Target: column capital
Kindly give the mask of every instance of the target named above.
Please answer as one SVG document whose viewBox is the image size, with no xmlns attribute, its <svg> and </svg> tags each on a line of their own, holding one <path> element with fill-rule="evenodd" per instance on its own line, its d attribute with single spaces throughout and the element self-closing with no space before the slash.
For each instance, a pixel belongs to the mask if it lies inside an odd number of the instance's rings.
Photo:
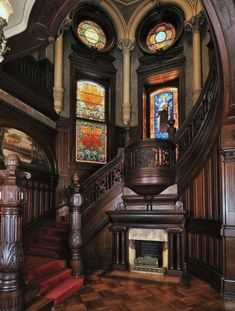
<svg viewBox="0 0 235 311">
<path fill-rule="evenodd" d="M 131 39 L 126 38 L 118 40 L 117 45 L 120 50 L 122 50 L 123 54 L 125 54 L 128 50 L 129 52 L 133 51 L 136 45 L 135 39 Z"/>
<path fill-rule="evenodd" d="M 196 15 L 192 16 L 192 18 L 188 21 L 185 24 L 185 31 L 188 32 L 199 32 L 201 27 L 205 23 L 206 19 L 205 13 L 202 11 Z"/>
</svg>

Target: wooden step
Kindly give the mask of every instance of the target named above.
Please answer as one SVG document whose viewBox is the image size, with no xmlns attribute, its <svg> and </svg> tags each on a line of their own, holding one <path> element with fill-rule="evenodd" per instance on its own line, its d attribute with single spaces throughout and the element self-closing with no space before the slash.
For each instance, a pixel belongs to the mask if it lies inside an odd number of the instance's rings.
<svg viewBox="0 0 235 311">
<path fill-rule="evenodd" d="M 53 300 L 49 299 L 46 297 L 37 297 L 37 298 L 27 304 L 26 303 L 26 307 L 25 311 L 50 311 L 52 309 L 53 305 Z"/>
<path fill-rule="evenodd" d="M 82 278 L 78 278 L 70 277 L 56 287 L 55 287 L 50 291 L 46 294 L 46 297 L 54 301 L 54 305 L 57 305 L 61 303 L 73 295 L 76 291 L 82 287 L 83 287 L 84 281 Z"/>
</svg>

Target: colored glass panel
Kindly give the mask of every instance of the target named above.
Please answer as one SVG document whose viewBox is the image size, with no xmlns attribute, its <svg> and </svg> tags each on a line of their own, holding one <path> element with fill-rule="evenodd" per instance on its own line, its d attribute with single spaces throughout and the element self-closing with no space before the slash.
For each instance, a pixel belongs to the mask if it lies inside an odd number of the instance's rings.
<svg viewBox="0 0 235 311">
<path fill-rule="evenodd" d="M 169 139 L 168 128 L 168 119 L 175 119 L 175 127 L 178 128 L 179 119 L 178 114 L 178 89 L 176 88 L 166 87 L 168 88 L 163 88 L 155 91 L 150 94 L 150 137 L 152 138 Z"/>
<path fill-rule="evenodd" d="M 106 141 L 107 137 L 106 132 L 106 126 L 105 124 L 87 121 L 81 120 L 77 120 L 76 127 L 76 161 L 82 162 L 101 163 L 101 164 L 106 163 L 106 146 L 107 142 Z"/>
<path fill-rule="evenodd" d="M 162 23 L 154 26 L 149 32 L 146 39 L 146 44 L 149 50 L 153 52 L 157 51 L 158 50 L 163 50 L 169 47 L 173 42 L 175 38 L 176 33 L 175 29 L 172 24 L 166 23 Z"/>
<path fill-rule="evenodd" d="M 78 36 L 82 42 L 91 48 L 96 48 L 99 50 L 101 50 L 105 48 L 107 44 L 107 39 L 105 34 L 102 28 L 98 24 L 93 21 L 89 20 L 85 20 L 85 21 L 80 22 L 77 28 L 77 32 Z"/>
<path fill-rule="evenodd" d="M 86 81 L 78 81 L 77 84 L 77 97 L 76 114 L 78 118 L 82 118 L 92 120 L 100 121 L 104 122 L 105 120 L 105 88 L 102 86 L 98 84 L 92 82 Z"/>
</svg>

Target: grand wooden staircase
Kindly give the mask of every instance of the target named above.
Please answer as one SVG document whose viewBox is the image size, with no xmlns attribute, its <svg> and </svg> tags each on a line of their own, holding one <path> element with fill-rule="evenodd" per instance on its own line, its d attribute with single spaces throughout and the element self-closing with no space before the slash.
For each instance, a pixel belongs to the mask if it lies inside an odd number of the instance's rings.
<svg viewBox="0 0 235 311">
<path fill-rule="evenodd" d="M 106 267 L 111 266 L 113 258 L 112 249 L 113 234 L 110 229 L 111 225 L 107 212 L 126 209 L 127 206 L 131 210 L 140 208 L 143 212 L 150 214 L 162 204 L 163 208 L 172 209 L 177 208 L 176 203 L 183 190 L 194 177 L 197 172 L 195 167 L 201 167 L 211 151 L 207 146 L 212 146 L 217 134 L 215 130 L 218 112 L 218 99 L 217 95 L 218 83 L 216 69 L 212 67 L 203 91 L 192 111 L 176 135 L 175 140 L 178 150 L 178 158 L 175 165 L 174 142 L 160 142 L 155 140 L 132 143 L 125 150 L 121 150 L 117 157 L 87 179 L 81 186 L 81 193 L 84 201 L 80 207 L 82 228 L 81 232 L 83 241 L 82 252 L 85 267 Z M 71 269 L 67 267 L 66 259 L 68 254 L 67 243 L 68 229 L 68 218 L 57 222 L 51 221 L 41 228 L 34 237 L 26 240 L 26 265 L 25 276 L 28 284 L 27 305 L 28 310 L 50 310 L 52 306 L 59 304 L 76 291 L 83 285 L 83 279 L 71 277 Z M 173 194 L 158 195 L 163 190 L 176 182 L 179 190 Z M 129 187 L 139 194 L 130 195 L 125 193 Z"/>
</svg>

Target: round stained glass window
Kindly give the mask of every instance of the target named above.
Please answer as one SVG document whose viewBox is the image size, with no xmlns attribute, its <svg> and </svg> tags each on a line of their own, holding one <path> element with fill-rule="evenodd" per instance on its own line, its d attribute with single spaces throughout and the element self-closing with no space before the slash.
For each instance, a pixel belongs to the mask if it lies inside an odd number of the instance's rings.
<svg viewBox="0 0 235 311">
<path fill-rule="evenodd" d="M 169 23 L 162 23 L 156 25 L 151 29 L 147 35 L 146 42 L 146 44 L 148 48 L 151 52 L 154 52 L 158 50 L 164 50 L 170 46 L 171 46 L 174 41 L 176 35 L 176 31 L 173 25 Z"/>
<path fill-rule="evenodd" d="M 98 50 L 102 50 L 106 47 L 107 43 L 107 39 L 105 34 L 103 30 L 100 25 L 99 25 L 93 21 L 89 20 L 85 20 L 81 22 L 80 22 L 77 28 L 77 34 L 81 41 L 86 45 L 91 48 L 97 48 Z"/>
</svg>

